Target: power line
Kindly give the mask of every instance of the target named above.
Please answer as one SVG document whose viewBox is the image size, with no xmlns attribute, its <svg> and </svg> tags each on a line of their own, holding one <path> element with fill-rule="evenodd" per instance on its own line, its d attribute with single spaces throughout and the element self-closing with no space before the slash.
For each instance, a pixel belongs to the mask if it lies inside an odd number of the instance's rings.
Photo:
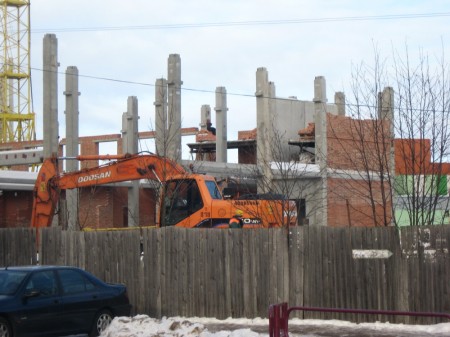
<svg viewBox="0 0 450 337">
<path fill-rule="evenodd" d="M 323 18 L 301 19 L 275 20 L 243 21 L 210 22 L 200 23 L 163 24 L 151 25 L 108 26 L 92 27 L 80 27 L 58 28 L 40 28 L 31 30 L 31 33 L 53 33 L 57 32 L 61 33 L 70 32 L 114 31 L 129 30 L 153 30 L 176 29 L 196 28 L 217 27 L 252 26 L 279 25 L 304 24 L 335 22 L 364 21 L 394 20 L 415 19 L 446 17 L 450 16 L 450 12 L 442 12 L 440 13 L 397 14 L 379 15 L 367 16 L 357 16 L 337 17 Z"/>
<path fill-rule="evenodd" d="M 89 75 L 78 74 L 78 77 L 82 78 L 86 78 L 96 80 L 106 81 L 119 83 L 137 85 L 141 86 L 156 87 L 156 85 L 151 83 L 133 81 L 129 80 L 116 79 L 114 78 Z M 181 90 L 186 91 L 206 93 L 215 93 L 215 90 L 199 89 L 182 87 Z M 229 95 L 233 96 L 254 97 L 254 94 L 232 93 L 226 93 Z M 30 69 L 42 72 L 47 71 L 40 68 L 31 67 Z M 46 70 L 49 72 L 56 73 L 60 75 L 65 75 L 65 72 L 59 71 L 54 72 L 50 70 Z"/>
<path fill-rule="evenodd" d="M 156 84 L 126 80 L 98 76 L 78 74 L 78 77 L 91 79 L 96 80 L 107 81 L 125 84 L 139 85 L 140 86 L 156 87 Z M 215 90 L 202 89 L 181 87 L 180 90 L 194 92 L 215 94 Z M 344 103 L 346 107 L 354 107 L 374 109 L 379 108 L 374 105 L 364 104 Z M 255 98 L 255 94 L 238 93 L 228 92 L 227 91 L 227 95 L 231 96 L 246 97 Z M 262 98 L 271 100 L 288 101 L 292 101 L 292 98 L 263 96 Z M 432 112 L 437 110 L 441 111 L 438 109 L 434 110 L 430 109 L 414 108 L 409 108 L 408 111 L 415 111 Z M 32 70 L 44 72 L 45 70 L 38 68 L 31 67 Z M 57 71 L 55 72 L 60 75 L 65 75 L 65 72 Z M 394 110 L 404 110 L 403 108 L 395 107 L 394 106 Z M 441 112 L 446 113 L 450 113 L 450 111 L 446 110 L 442 110 Z M 52 70 L 47 72 L 53 72 Z"/>
</svg>

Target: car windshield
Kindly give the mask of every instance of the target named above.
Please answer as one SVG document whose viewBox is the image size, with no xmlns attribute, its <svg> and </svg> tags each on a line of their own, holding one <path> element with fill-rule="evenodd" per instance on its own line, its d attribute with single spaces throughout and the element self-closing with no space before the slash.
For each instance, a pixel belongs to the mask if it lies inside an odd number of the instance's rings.
<svg viewBox="0 0 450 337">
<path fill-rule="evenodd" d="M 22 282 L 28 273 L 26 271 L 4 270 L 0 270 L 0 295 L 11 295 L 15 293 Z"/>
</svg>

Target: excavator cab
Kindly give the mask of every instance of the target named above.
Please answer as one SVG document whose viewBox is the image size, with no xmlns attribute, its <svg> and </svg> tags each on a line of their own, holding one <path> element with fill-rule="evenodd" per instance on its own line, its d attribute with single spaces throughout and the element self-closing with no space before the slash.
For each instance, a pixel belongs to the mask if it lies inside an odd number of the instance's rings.
<svg viewBox="0 0 450 337">
<path fill-rule="evenodd" d="M 176 180 L 171 180 L 165 183 L 165 188 L 162 208 L 161 226 L 172 226 L 177 224 L 188 218 L 189 216 L 203 208 L 204 204 L 198 185 L 195 179 L 180 179 Z"/>
<path fill-rule="evenodd" d="M 212 208 L 216 209 L 217 202 L 223 202 L 222 196 L 214 178 L 202 175 L 193 175 L 189 176 L 183 176 L 167 180 L 164 185 L 160 214 L 160 227 L 170 226 L 191 227 L 211 227 Z M 230 207 L 230 204 L 226 203 L 225 207 Z"/>
</svg>

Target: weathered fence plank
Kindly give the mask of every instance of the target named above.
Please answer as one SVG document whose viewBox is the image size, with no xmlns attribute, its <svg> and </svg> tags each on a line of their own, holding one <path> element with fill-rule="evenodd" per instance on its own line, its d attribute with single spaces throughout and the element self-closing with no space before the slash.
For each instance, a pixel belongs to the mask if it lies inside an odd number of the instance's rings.
<svg viewBox="0 0 450 337">
<path fill-rule="evenodd" d="M 170 316 L 245 317 L 267 317 L 268 305 L 287 300 L 291 306 L 301 306 L 433 312 L 443 312 L 450 307 L 450 254 L 450 226 L 427 227 L 398 229 L 394 228 L 350 228 L 298 227 L 289 229 L 237 230 L 181 229 L 177 228 L 145 229 L 104 232 L 75 232 L 52 228 L 40 230 L 40 264 L 63 264 L 80 266 L 108 282 L 119 282 L 127 285 L 130 299 L 134 306 L 133 314 L 144 313 L 154 317 Z M 31 229 L 0 229 L 0 266 L 36 263 L 35 231 Z M 411 318 L 404 316 L 380 316 L 309 313 L 298 312 L 296 316 L 308 318 L 332 318 L 359 321 L 387 320 L 391 322 L 418 323 L 436 323 L 437 319 Z M 372 251 L 389 251 L 393 255 L 383 258 L 353 258 L 353 249 Z"/>
<path fill-rule="evenodd" d="M 16 228 L 12 229 L 0 229 L 0 266 L 23 265 L 28 265 L 35 264 L 37 256 L 35 231 L 33 230 L 22 228 Z"/>
</svg>

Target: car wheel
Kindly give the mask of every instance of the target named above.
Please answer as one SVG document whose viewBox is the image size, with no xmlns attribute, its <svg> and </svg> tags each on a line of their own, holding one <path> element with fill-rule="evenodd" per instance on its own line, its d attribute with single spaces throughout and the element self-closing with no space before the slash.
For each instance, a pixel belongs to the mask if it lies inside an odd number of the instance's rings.
<svg viewBox="0 0 450 337">
<path fill-rule="evenodd" d="M 108 327 L 111 322 L 113 318 L 113 316 L 111 312 L 107 310 L 102 310 L 96 315 L 89 337 L 95 337 L 100 335 L 102 331 L 103 331 Z"/>
<path fill-rule="evenodd" d="M 11 337 L 13 336 L 11 328 L 8 322 L 5 318 L 0 317 L 0 337 Z"/>
</svg>

